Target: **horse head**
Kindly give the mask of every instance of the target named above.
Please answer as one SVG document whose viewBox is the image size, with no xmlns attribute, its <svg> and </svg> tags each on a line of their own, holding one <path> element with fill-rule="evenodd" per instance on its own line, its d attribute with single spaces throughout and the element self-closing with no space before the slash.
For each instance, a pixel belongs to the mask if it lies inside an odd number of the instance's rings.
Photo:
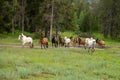
<svg viewBox="0 0 120 80">
<path fill-rule="evenodd" d="M 21 33 L 22 36 L 25 36 L 23 35 L 25 34 Z"/>
<path fill-rule="evenodd" d="M 18 38 L 18 40 L 22 40 L 24 36 L 25 37 L 26 36 L 22 33 L 21 33 Z"/>
<path fill-rule="evenodd" d="M 22 40 L 23 36 L 21 35 L 19 35 L 18 40 Z"/>
<path fill-rule="evenodd" d="M 82 40 L 79 36 L 78 39 L 79 42 Z"/>
<path fill-rule="evenodd" d="M 22 38 L 26 38 L 26 37 L 22 32 L 21 34 Z"/>
<path fill-rule="evenodd" d="M 97 43 L 101 42 L 100 41 L 97 37 L 96 42 Z"/>
</svg>

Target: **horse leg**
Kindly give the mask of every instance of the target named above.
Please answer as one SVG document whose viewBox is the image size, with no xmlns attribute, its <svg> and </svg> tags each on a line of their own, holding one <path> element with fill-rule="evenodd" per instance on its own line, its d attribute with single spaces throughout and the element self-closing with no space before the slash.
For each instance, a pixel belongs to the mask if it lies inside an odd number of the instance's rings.
<svg viewBox="0 0 120 80">
<path fill-rule="evenodd" d="M 57 43 L 56 41 L 55 46 L 57 49 Z"/>
<path fill-rule="evenodd" d="M 87 49 L 87 45 L 85 43 L 84 48 L 85 49 Z"/>
<path fill-rule="evenodd" d="M 105 45 L 102 45 L 102 48 L 105 48 Z"/>
<path fill-rule="evenodd" d="M 91 52 L 91 48 L 89 46 L 88 51 L 89 55 Z"/>
<path fill-rule="evenodd" d="M 29 45 L 30 49 L 32 46 L 30 42 Z"/>
<path fill-rule="evenodd" d="M 23 43 L 22 46 L 24 48 L 25 43 Z"/>
<path fill-rule="evenodd" d="M 59 47 L 59 42 L 57 42 L 57 47 Z"/>
<path fill-rule="evenodd" d="M 88 48 L 88 54 L 90 52 L 90 48 Z"/>
<path fill-rule="evenodd" d="M 86 45 L 84 45 L 84 49 L 86 49 Z"/>
<path fill-rule="evenodd" d="M 45 50 L 46 47 L 46 44 L 43 45 Z"/>
<path fill-rule="evenodd" d="M 80 45 L 80 41 L 78 44 L 78 47 L 80 47 L 81 43 Z"/>
<path fill-rule="evenodd" d="M 48 48 L 48 41 L 46 44 L 46 48 Z"/>
<path fill-rule="evenodd" d="M 65 47 L 65 43 L 66 45 L 65 40 L 63 43 L 62 41 L 62 46 Z"/>
<path fill-rule="evenodd" d="M 56 44 L 55 42 L 54 45 L 55 49 L 57 45 Z"/>
<path fill-rule="evenodd" d="M 33 49 L 34 45 L 32 42 L 32 47 Z"/>
<path fill-rule="evenodd" d="M 56 49 L 58 46 L 58 42 L 56 42 L 55 45 Z"/>
<path fill-rule="evenodd" d="M 95 48 L 93 48 L 93 53 L 95 50 Z"/>
<path fill-rule="evenodd" d="M 30 42 L 30 48 L 33 48 L 33 44 L 34 43 Z"/>
<path fill-rule="evenodd" d="M 65 42 L 65 47 L 66 49 L 67 45 Z"/>
<path fill-rule="evenodd" d="M 32 42 L 30 45 L 30 48 L 34 48 L 32 47 L 34 46 Z"/>
<path fill-rule="evenodd" d="M 41 44 L 41 50 L 42 48 L 42 42 Z"/>
<path fill-rule="evenodd" d="M 70 47 L 70 43 L 68 43 L 68 47 Z"/>
</svg>

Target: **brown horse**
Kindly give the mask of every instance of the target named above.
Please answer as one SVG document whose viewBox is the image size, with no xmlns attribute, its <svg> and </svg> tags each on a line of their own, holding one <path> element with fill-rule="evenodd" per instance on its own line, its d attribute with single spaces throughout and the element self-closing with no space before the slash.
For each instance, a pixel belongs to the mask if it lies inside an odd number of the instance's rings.
<svg viewBox="0 0 120 80">
<path fill-rule="evenodd" d="M 106 47 L 105 46 L 105 41 L 101 40 L 100 41 L 97 37 L 96 42 L 97 44 L 98 42 L 98 45 L 102 48 Z"/>
<path fill-rule="evenodd" d="M 85 45 L 85 40 L 83 40 L 80 38 L 78 38 L 78 42 L 79 46 L 81 45 L 85 46 L 83 47 L 86 48 Z"/>
<path fill-rule="evenodd" d="M 72 40 L 73 44 L 74 47 L 78 46 L 79 40 L 78 42 L 78 38 L 75 38 Z"/>
<path fill-rule="evenodd" d="M 60 37 L 59 38 L 59 44 L 60 46 L 64 46 L 65 45 L 65 41 L 64 38 Z"/>
<path fill-rule="evenodd" d="M 41 49 L 43 45 L 44 48 L 48 48 L 48 38 L 45 37 L 40 39 Z"/>
<path fill-rule="evenodd" d="M 55 36 L 53 36 L 52 41 L 52 48 L 54 45 L 57 49 L 59 41 L 57 37 Z"/>
</svg>

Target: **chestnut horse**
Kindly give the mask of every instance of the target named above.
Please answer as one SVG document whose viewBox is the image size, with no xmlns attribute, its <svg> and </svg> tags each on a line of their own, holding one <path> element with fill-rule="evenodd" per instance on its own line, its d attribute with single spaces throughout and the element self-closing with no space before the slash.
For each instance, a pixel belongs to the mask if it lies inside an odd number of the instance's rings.
<svg viewBox="0 0 120 80">
<path fill-rule="evenodd" d="M 43 45 L 44 48 L 48 48 L 48 38 L 45 37 L 40 39 L 41 49 Z"/>
<path fill-rule="evenodd" d="M 86 50 L 85 44 L 85 40 L 83 40 L 80 38 L 78 38 L 78 42 L 79 46 L 82 45 L 83 45 Z"/>
<path fill-rule="evenodd" d="M 97 37 L 96 42 L 97 43 L 98 43 L 101 48 L 104 48 L 105 46 L 105 41 L 101 40 L 100 41 Z"/>
</svg>

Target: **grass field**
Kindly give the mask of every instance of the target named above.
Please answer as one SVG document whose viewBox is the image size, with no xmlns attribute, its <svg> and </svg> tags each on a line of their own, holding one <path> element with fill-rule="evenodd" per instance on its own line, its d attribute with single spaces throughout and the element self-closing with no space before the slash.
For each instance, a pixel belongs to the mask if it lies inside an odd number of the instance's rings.
<svg viewBox="0 0 120 80">
<path fill-rule="evenodd" d="M 106 48 L 108 49 L 102 50 L 97 50 L 91 55 L 85 50 L 81 48 L 51 48 L 47 49 L 33 48 L 34 49 L 26 48 L 7 47 L 0 47 L 0 80 L 120 80 L 120 48 L 118 47 Z"/>
</svg>

